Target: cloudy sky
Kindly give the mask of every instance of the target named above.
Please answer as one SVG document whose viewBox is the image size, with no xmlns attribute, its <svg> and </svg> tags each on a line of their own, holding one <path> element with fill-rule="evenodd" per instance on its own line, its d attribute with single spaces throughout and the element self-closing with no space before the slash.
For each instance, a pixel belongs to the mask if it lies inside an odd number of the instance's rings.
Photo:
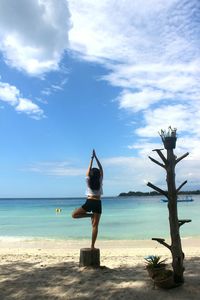
<svg viewBox="0 0 200 300">
<path fill-rule="evenodd" d="M 104 186 L 104 195 L 116 195 L 123 191 L 135 190 L 150 191 L 145 182 L 149 181 L 166 189 L 165 172 L 148 160 L 148 155 L 157 156 L 150 150 L 163 147 L 158 132 L 170 125 L 178 129 L 178 138 L 176 152 L 178 156 L 190 151 L 190 155 L 177 166 L 176 174 L 177 186 L 187 178 L 188 182 L 186 189 L 199 189 L 200 167 L 200 79 L 200 0 L 142 0 L 110 0 L 0 0 L 0 135 L 1 139 L 0 154 L 0 197 L 52 197 L 85 196 L 85 175 L 92 149 L 96 149 L 105 171 Z"/>
</svg>

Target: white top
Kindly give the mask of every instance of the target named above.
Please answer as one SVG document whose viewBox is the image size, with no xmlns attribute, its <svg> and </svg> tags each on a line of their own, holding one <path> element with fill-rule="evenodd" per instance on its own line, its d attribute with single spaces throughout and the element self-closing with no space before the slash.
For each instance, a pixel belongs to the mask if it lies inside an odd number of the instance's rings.
<svg viewBox="0 0 200 300">
<path fill-rule="evenodd" d="M 100 180 L 100 186 L 99 190 L 92 190 L 89 185 L 89 176 L 87 176 L 86 179 L 87 188 L 86 193 L 87 196 L 99 196 L 103 194 L 103 187 L 102 189 L 103 182 L 103 178 L 101 175 Z"/>
</svg>

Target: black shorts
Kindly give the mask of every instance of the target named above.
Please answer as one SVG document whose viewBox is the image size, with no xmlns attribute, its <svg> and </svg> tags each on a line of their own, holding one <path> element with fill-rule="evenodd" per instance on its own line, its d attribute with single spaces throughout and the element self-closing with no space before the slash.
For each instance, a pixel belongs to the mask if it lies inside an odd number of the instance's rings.
<svg viewBox="0 0 200 300">
<path fill-rule="evenodd" d="M 85 203 L 82 207 L 86 212 L 91 212 L 100 214 L 102 213 L 102 209 L 101 200 L 95 200 L 87 199 Z"/>
</svg>

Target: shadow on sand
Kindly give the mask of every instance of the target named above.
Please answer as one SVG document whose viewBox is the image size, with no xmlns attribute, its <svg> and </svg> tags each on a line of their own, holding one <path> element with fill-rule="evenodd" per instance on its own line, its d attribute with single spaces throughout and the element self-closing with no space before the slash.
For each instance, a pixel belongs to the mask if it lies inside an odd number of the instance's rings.
<svg viewBox="0 0 200 300">
<path fill-rule="evenodd" d="M 163 299 L 167 300 L 176 299 L 199 299 L 200 289 L 200 257 L 185 260 L 185 283 L 183 286 L 170 290 L 153 289 L 153 285 L 146 272 L 141 264 L 131 268 L 127 266 L 111 269 L 104 267 L 97 269 L 89 269 L 79 268 L 77 263 L 71 262 L 66 262 L 48 266 L 42 264 L 37 262 L 34 263 L 21 261 L 20 260 L 2 265 L 0 267 L 0 300 L 38 300 L 83 299 L 94 299 L 98 300 L 115 299 L 139 299 L 143 300 L 148 299 Z"/>
</svg>

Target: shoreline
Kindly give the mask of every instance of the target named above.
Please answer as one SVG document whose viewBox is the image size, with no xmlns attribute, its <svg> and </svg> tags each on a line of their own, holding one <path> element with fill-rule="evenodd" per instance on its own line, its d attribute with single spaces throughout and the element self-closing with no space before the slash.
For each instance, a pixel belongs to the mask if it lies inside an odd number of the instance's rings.
<svg viewBox="0 0 200 300">
<path fill-rule="evenodd" d="M 45 252 L 58 252 L 62 253 L 67 250 L 78 250 L 81 248 L 90 247 L 90 239 L 73 240 L 53 239 L 34 238 L 30 238 L 6 237 L 0 237 L 0 254 L 5 253 L 15 253 L 17 248 L 18 253 L 23 252 L 23 253 L 40 249 L 38 250 Z M 96 240 L 96 248 L 100 248 L 102 251 L 111 249 L 118 250 L 133 250 L 134 252 L 138 250 L 138 256 L 143 253 L 150 251 L 149 256 L 153 252 L 158 253 L 159 252 L 164 255 L 171 254 L 167 248 L 155 241 L 149 240 Z M 192 255 L 200 252 L 200 238 L 188 237 L 186 238 L 181 238 L 183 251 L 187 251 Z M 166 239 L 166 243 L 170 244 L 170 240 Z"/>
</svg>

